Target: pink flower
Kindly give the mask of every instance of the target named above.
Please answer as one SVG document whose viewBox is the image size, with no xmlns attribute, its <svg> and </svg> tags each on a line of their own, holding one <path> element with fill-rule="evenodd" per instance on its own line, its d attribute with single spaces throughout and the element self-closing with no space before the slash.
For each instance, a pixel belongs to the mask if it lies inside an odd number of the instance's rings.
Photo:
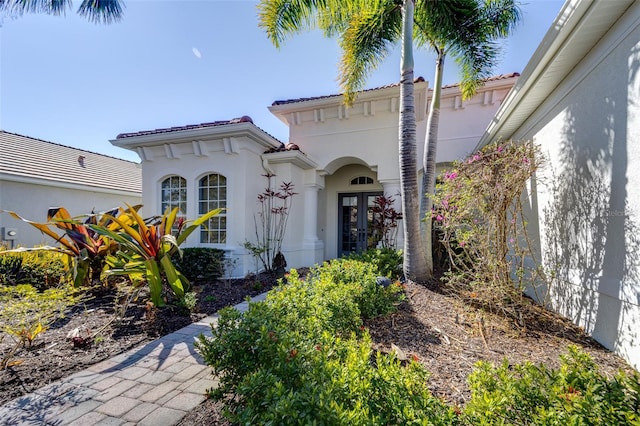
<svg viewBox="0 0 640 426">
<path fill-rule="evenodd" d="M 461 241 L 459 244 L 460 247 L 464 247 L 466 244 L 466 242 L 465 241 Z"/>
<path fill-rule="evenodd" d="M 438 221 L 441 221 L 445 218 L 441 215 L 439 213 L 436 217 L 437 222 Z"/>
<path fill-rule="evenodd" d="M 498 146 L 497 151 L 499 153 L 501 153 L 503 151 L 503 147 L 502 146 Z"/>
<path fill-rule="evenodd" d="M 447 179 L 451 180 L 456 178 L 458 174 L 454 171 L 455 172 L 446 172 L 444 177 Z"/>
</svg>

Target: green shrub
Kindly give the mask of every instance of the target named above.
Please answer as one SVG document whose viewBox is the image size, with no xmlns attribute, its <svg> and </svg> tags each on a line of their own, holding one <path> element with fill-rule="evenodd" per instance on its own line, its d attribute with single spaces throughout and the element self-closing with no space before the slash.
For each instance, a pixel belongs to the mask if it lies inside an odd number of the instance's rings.
<svg viewBox="0 0 640 426">
<path fill-rule="evenodd" d="M 244 314 L 230 308 L 221 311 L 217 326 L 212 328 L 213 338 L 207 339 L 201 336 L 195 346 L 220 379 L 220 387 L 211 394 L 217 399 L 227 399 L 232 420 L 241 424 L 330 424 L 359 425 L 382 424 L 451 424 L 455 418 L 451 410 L 430 394 L 426 386 L 427 372 L 415 362 L 404 368 L 395 358 L 372 353 L 370 337 L 362 327 L 362 309 L 373 312 L 389 311 L 397 300 L 399 286 L 383 287 L 376 285 L 377 272 L 373 266 L 352 260 L 338 260 L 313 269 L 304 282 L 293 269 L 285 284 L 270 292 L 264 302 L 251 304 Z M 383 297 L 373 303 L 375 309 L 364 303 L 368 289 L 376 286 L 386 295 L 387 306 L 382 303 Z M 371 290 L 368 295 L 380 296 Z"/>
<path fill-rule="evenodd" d="M 506 362 L 497 367 L 485 362 L 479 362 L 469 378 L 472 396 L 464 411 L 465 422 L 474 425 L 502 424 L 517 425 L 640 425 L 640 375 L 636 374 L 629 376 L 621 373 L 610 379 L 599 372 L 597 366 L 588 355 L 580 351 L 575 347 L 570 347 L 568 354 L 561 356 L 561 368 L 554 370 L 528 363 L 512 366 Z"/>
<path fill-rule="evenodd" d="M 214 281 L 223 276 L 224 272 L 225 253 L 222 249 L 208 248 L 199 248 L 186 248 L 182 249 L 182 258 L 176 255 L 173 260 L 178 270 L 191 281 Z"/>
<path fill-rule="evenodd" d="M 321 281 L 327 281 L 335 283 L 343 287 L 348 287 L 350 292 L 360 311 L 361 315 L 364 319 L 374 318 L 378 316 L 386 315 L 394 310 L 396 303 L 404 297 L 403 289 L 397 282 L 385 287 L 378 284 L 376 279 L 381 275 L 380 262 L 370 262 L 363 260 L 357 260 L 348 258 L 333 261 L 311 271 L 311 275 L 321 276 Z M 373 259 L 377 250 L 370 252 L 369 258 Z M 389 254 L 392 250 L 384 250 Z"/>
<path fill-rule="evenodd" d="M 376 249 L 371 249 L 361 253 L 352 253 L 347 258 L 352 260 L 356 260 L 373 265 L 378 275 L 394 279 L 396 279 L 402 275 L 402 266 L 403 260 L 402 251 L 389 248 L 380 248 Z"/>
<path fill-rule="evenodd" d="M 357 425 L 454 424 L 455 417 L 450 409 L 441 401 L 431 395 L 426 386 L 427 373 L 419 364 L 412 362 L 404 367 L 393 357 L 372 353 L 370 337 L 366 334 L 360 340 L 353 338 L 339 339 L 326 332 L 313 345 L 306 341 L 287 351 L 278 351 L 270 365 L 245 376 L 238 387 L 238 393 L 247 397 L 246 402 L 232 419 L 240 424 L 262 424 L 295 425 L 304 424 Z"/>
<path fill-rule="evenodd" d="M 57 252 L 47 251 L 25 251 L 0 254 L 0 285 L 30 284 L 40 291 L 69 282 L 69 270 L 66 265 L 66 255 Z"/>
</svg>

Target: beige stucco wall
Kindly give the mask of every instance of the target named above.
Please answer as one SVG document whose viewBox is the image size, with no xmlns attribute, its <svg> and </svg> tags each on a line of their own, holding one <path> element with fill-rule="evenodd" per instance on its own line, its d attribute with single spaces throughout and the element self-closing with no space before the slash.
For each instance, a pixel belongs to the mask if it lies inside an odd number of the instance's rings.
<svg viewBox="0 0 640 426">
<path fill-rule="evenodd" d="M 636 368 L 640 367 L 640 215 L 640 29 L 637 18 L 640 14 L 640 5 L 636 4 L 627 14 L 573 70 L 522 127 L 529 130 L 516 135 L 518 139 L 534 138 L 548 158 L 548 165 L 538 177 L 535 210 L 539 219 L 540 249 L 546 266 L 556 277 L 549 288 L 551 307 L 574 321 L 601 343 L 626 358 Z"/>
<path fill-rule="evenodd" d="M 65 207 L 73 216 L 85 214 L 95 211 L 104 211 L 115 207 L 124 206 L 126 202 L 132 205 L 141 203 L 142 195 L 122 192 L 118 194 L 76 186 L 67 188 L 61 187 L 61 183 L 40 181 L 36 183 L 17 182 L 10 180 L 0 180 L 0 209 L 14 211 L 26 219 L 38 222 L 47 222 L 47 212 L 50 207 Z M 13 246 L 32 247 L 38 245 L 55 245 L 54 241 L 27 223 L 15 219 L 3 212 L 0 216 L 0 228 L 9 228 L 16 229 L 18 234 Z"/>
</svg>

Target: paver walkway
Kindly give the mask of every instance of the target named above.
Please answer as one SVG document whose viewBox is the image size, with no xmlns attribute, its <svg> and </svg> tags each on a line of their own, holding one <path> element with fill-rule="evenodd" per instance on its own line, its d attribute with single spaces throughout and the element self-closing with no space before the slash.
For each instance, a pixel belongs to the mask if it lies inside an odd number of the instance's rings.
<svg viewBox="0 0 640 426">
<path fill-rule="evenodd" d="M 218 385 L 211 374 L 211 369 L 194 350 L 194 338 L 201 334 L 211 336 L 210 325 L 218 322 L 215 314 L 161 338 L 94 365 L 89 368 L 9 402 L 0 408 L 0 425 L 45 425 L 49 426 L 76 425 L 141 425 L 167 426 L 176 424 L 192 409 L 205 400 L 205 390 Z M 249 305 L 246 301 L 235 306 L 239 311 L 246 311 Z M 252 301 L 264 300 L 266 293 L 253 297 Z"/>
</svg>

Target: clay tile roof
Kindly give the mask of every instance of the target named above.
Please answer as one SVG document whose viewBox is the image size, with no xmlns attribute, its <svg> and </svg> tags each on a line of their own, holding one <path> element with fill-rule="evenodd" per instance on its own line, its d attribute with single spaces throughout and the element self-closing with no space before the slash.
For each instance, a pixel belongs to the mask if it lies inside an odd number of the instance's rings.
<svg viewBox="0 0 640 426">
<path fill-rule="evenodd" d="M 485 84 L 486 82 L 502 80 L 520 76 L 520 73 L 516 72 L 512 72 L 514 73 L 504 74 L 498 75 L 490 77 L 484 80 Z M 442 87 L 443 89 L 456 87 L 460 84 L 459 83 L 455 83 L 455 84 L 446 85 Z"/>
<path fill-rule="evenodd" d="M 277 100 L 272 103 L 272 106 L 283 105 L 314 100 L 323 99 L 342 96 L 342 94 L 333 94 L 331 95 L 326 95 L 322 96 L 301 98 L 284 100 Z M 358 93 L 368 92 L 388 88 L 392 87 L 396 87 L 400 85 L 399 83 L 395 83 L 387 85 L 378 87 L 364 90 Z M 418 77 L 413 81 L 416 83 L 425 81 L 423 77 Z"/>
<path fill-rule="evenodd" d="M 101 188 L 109 190 L 126 191 L 141 193 L 142 189 L 142 175 L 140 165 L 137 163 L 55 143 L 0 130 L 0 173 L 19 177 L 39 179 L 47 181 Z"/>
<path fill-rule="evenodd" d="M 243 116 L 229 120 L 224 120 L 205 123 L 196 124 L 181 126 L 134 132 L 130 133 L 122 133 L 117 135 L 116 139 L 123 139 L 133 137 L 167 133 L 212 127 L 249 122 L 253 124 L 253 120 L 248 116 Z"/>
</svg>

